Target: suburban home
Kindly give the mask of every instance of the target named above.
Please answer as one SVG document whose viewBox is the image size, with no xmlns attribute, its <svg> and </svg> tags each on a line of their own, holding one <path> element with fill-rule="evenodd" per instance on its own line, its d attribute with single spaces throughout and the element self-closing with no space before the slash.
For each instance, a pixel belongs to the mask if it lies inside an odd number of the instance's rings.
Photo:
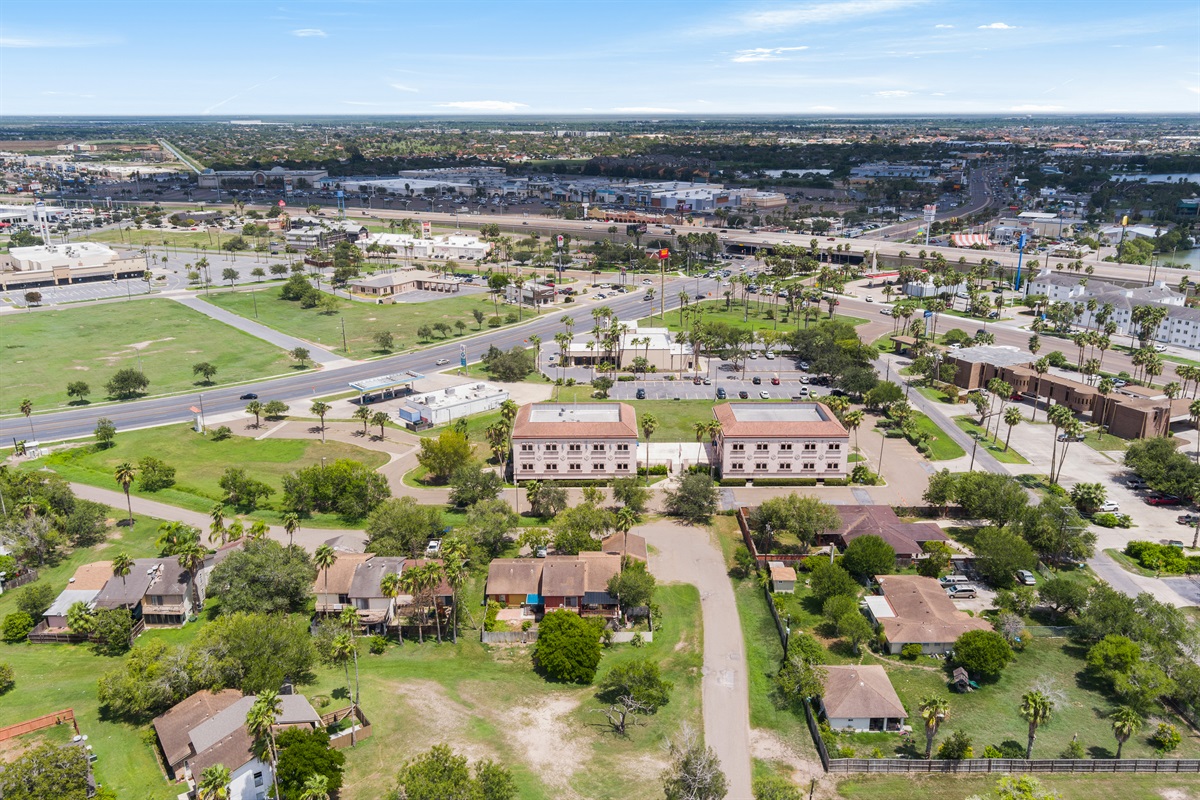
<svg viewBox="0 0 1200 800">
<path fill-rule="evenodd" d="M 400 624 L 399 618 L 410 616 L 414 604 L 411 595 L 401 594 L 394 598 L 383 595 L 382 584 L 385 574 L 401 575 L 406 570 L 423 566 L 427 560 L 377 556 L 373 554 L 341 552 L 329 569 L 320 570 L 313 584 L 317 615 L 338 615 L 346 608 L 355 608 L 364 631 L 382 634 L 388 627 Z M 442 611 L 453 604 L 453 592 L 444 579 L 433 592 L 435 605 Z"/>
<path fill-rule="evenodd" d="M 113 578 L 111 561 L 102 561 L 81 565 L 68 582 L 68 587 L 61 592 L 44 615 L 46 626 L 49 632 L 65 632 L 67 628 L 67 614 L 71 606 L 78 602 L 84 602 L 91 608 L 95 609 L 95 600 L 109 579 Z"/>
<path fill-rule="evenodd" d="M 794 478 L 845 479 L 849 468 L 849 434 L 829 408 L 819 402 L 796 402 L 784 404 L 762 404 L 744 402 L 717 404 L 713 413 L 720 426 L 715 455 L 721 478 Z"/>
<path fill-rule="evenodd" d="M 351 604 L 350 591 L 357 567 L 373 557 L 374 554 L 345 552 L 339 552 L 334 563 L 327 568 L 319 570 L 313 584 L 313 591 L 316 597 L 316 612 L 318 616 L 340 614 L 343 608 Z"/>
<path fill-rule="evenodd" d="M 648 550 L 645 538 L 636 534 L 617 532 L 602 540 L 601 547 L 602 552 L 630 558 L 646 564 L 648 560 Z"/>
<path fill-rule="evenodd" d="M 219 764 L 229 769 L 232 777 L 229 787 L 229 800 L 265 800 L 272 781 L 270 766 L 255 755 L 253 740 L 246 727 L 246 718 L 256 696 L 243 696 L 233 689 L 214 693 L 205 690 L 190 696 L 152 721 L 170 779 L 194 784 L 206 768 Z M 279 695 L 282 711 L 275 725 L 276 730 L 293 727 L 315 729 L 323 725 L 320 717 L 305 697 L 293 694 Z"/>
<path fill-rule="evenodd" d="M 865 599 L 869 616 L 882 627 L 887 641 L 888 652 L 896 656 L 906 644 L 920 644 L 923 653 L 931 655 L 943 654 L 951 650 L 959 636 L 971 630 L 992 630 L 991 626 L 984 620 L 972 617 L 957 609 L 940 583 L 932 578 L 910 575 L 882 575 L 875 577 L 883 595 L 870 596 Z"/>
<path fill-rule="evenodd" d="M 866 535 L 875 535 L 887 542 L 895 552 L 898 565 L 903 566 L 921 557 L 924 552 L 924 544 L 931 541 L 945 542 L 949 539 L 935 522 L 911 523 L 902 521 L 891 507 L 886 505 L 840 505 L 834 507 L 841 519 L 840 528 L 817 537 L 819 545 L 833 544 L 843 551 L 855 538 Z"/>
<path fill-rule="evenodd" d="M 892 685 L 884 668 L 878 665 L 827 665 L 822 667 L 826 673 L 819 710 L 834 731 L 872 732 L 901 732 L 905 728 L 907 713 Z"/>
<path fill-rule="evenodd" d="M 524 405 L 520 408 L 514 422 L 512 437 L 514 477 L 519 480 L 604 479 L 636 475 L 638 434 L 636 414 L 632 406 L 626 403 L 540 403 Z"/>
<path fill-rule="evenodd" d="M 191 571 L 181 567 L 175 558 L 160 559 L 154 576 L 143 597 L 142 606 L 142 618 L 148 626 L 155 625 L 183 625 L 196 610 L 194 583 Z"/>
<path fill-rule="evenodd" d="M 431 596 L 424 599 L 418 604 L 412 595 L 404 594 L 398 596 L 395 601 L 392 621 L 388 624 L 401 627 L 411 624 L 428 624 L 428 619 L 423 616 L 415 623 L 412 618 L 418 615 L 422 609 L 428 610 L 430 601 L 438 615 L 444 620 L 454 601 L 453 591 L 444 576 L 438 586 L 432 589 Z M 422 567 L 430 563 L 443 565 L 442 559 L 403 559 L 402 571 Z"/>
<path fill-rule="evenodd" d="M 795 569 L 778 561 L 770 561 L 768 565 L 772 593 L 794 593 L 795 589 L 796 575 Z"/>
<path fill-rule="evenodd" d="M 618 600 L 607 592 L 609 580 L 620 572 L 622 557 L 612 553 L 589 551 L 573 556 L 550 556 L 543 558 L 494 559 L 490 564 L 485 592 L 487 600 L 499 602 L 505 609 L 519 610 L 518 614 L 506 614 L 503 618 L 532 618 L 546 612 L 563 609 L 589 616 L 615 617 L 618 612 Z"/>
</svg>

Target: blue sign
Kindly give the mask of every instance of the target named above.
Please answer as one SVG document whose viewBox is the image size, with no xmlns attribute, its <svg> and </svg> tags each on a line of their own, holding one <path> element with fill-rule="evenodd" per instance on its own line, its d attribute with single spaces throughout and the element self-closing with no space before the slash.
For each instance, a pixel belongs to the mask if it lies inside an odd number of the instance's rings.
<svg viewBox="0 0 1200 800">
<path fill-rule="evenodd" d="M 925 310 L 923 316 L 925 319 L 929 319 L 933 316 L 933 312 L 929 310 Z"/>
</svg>

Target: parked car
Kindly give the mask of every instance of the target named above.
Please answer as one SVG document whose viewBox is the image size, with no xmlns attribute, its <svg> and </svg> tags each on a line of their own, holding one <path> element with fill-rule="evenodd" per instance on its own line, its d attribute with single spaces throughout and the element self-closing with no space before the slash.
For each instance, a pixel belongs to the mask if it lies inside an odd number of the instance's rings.
<svg viewBox="0 0 1200 800">
<path fill-rule="evenodd" d="M 762 380 L 760 376 L 754 376 L 752 379 L 752 383 L 755 385 L 761 385 Z"/>
<path fill-rule="evenodd" d="M 771 378 L 771 384 L 774 385 L 780 385 L 781 381 L 779 380 L 781 379 L 776 376 L 775 376 Z"/>
<path fill-rule="evenodd" d="M 775 354 L 771 351 L 766 351 L 765 356 L 766 360 L 772 360 L 775 358 Z"/>
<path fill-rule="evenodd" d="M 1036 584 L 1036 581 L 1033 573 L 1027 570 L 1018 570 L 1016 574 L 1018 582 L 1023 585 L 1032 586 Z"/>
<path fill-rule="evenodd" d="M 1147 504 L 1155 506 L 1171 506 L 1180 505 L 1182 502 L 1180 498 L 1176 496 L 1159 493 L 1155 492 L 1146 496 L 1145 501 Z"/>
<path fill-rule="evenodd" d="M 440 552 L 442 541 L 439 539 L 434 539 L 429 541 L 425 552 L 427 556 L 437 556 Z"/>
<path fill-rule="evenodd" d="M 770 394 L 768 391 L 762 390 L 764 391 L 760 391 L 759 395 L 761 399 L 770 399 Z"/>
<path fill-rule="evenodd" d="M 975 586 L 969 585 L 958 584 L 949 586 L 946 589 L 947 595 L 952 599 L 973 599 L 977 597 L 977 591 Z"/>
<path fill-rule="evenodd" d="M 970 582 L 970 580 L 966 575 L 956 574 L 949 575 L 943 576 L 938 580 L 944 587 L 956 584 L 966 584 Z"/>
<path fill-rule="evenodd" d="M 702 383 L 702 378 L 699 376 L 695 376 L 693 379 L 693 384 L 696 385 L 701 385 Z"/>
<path fill-rule="evenodd" d="M 723 400 L 727 398 L 727 393 L 724 387 L 719 387 L 716 391 L 716 399 Z"/>
<path fill-rule="evenodd" d="M 636 391 L 636 399 L 646 399 L 646 392 L 644 388 L 638 388 Z"/>
<path fill-rule="evenodd" d="M 1060 442 L 1079 442 L 1084 440 L 1084 434 L 1074 434 L 1060 433 L 1056 439 Z"/>
<path fill-rule="evenodd" d="M 1105 502 L 1097 507 L 1096 511 L 1102 513 L 1115 513 L 1119 512 L 1119 505 L 1114 502 Z"/>
<path fill-rule="evenodd" d="M 539 545 L 535 551 L 535 556 L 538 558 L 546 558 L 548 553 L 547 546 L 545 545 Z"/>
<path fill-rule="evenodd" d="M 1176 521 L 1178 524 L 1192 526 L 1200 523 L 1200 515 L 1192 514 L 1186 514 L 1177 517 Z"/>
<path fill-rule="evenodd" d="M 739 392 L 739 399 L 749 399 L 749 394 L 748 392 L 743 390 Z"/>
</svg>

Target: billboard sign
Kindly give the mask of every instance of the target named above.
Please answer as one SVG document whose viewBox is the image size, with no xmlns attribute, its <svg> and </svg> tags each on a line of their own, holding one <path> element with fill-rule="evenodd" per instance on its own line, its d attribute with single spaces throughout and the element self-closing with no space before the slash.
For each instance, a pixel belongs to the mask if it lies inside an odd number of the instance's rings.
<svg viewBox="0 0 1200 800">
<path fill-rule="evenodd" d="M 431 221 L 422 221 L 421 225 L 422 227 L 422 238 L 431 238 Z"/>
<path fill-rule="evenodd" d="M 564 238 L 561 234 L 557 236 L 557 247 L 560 249 L 564 246 Z"/>
</svg>

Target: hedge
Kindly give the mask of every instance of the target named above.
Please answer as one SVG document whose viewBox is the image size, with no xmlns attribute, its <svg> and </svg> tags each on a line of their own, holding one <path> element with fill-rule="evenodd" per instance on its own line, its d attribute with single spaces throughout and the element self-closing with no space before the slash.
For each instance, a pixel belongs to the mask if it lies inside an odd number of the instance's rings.
<svg viewBox="0 0 1200 800">
<path fill-rule="evenodd" d="M 649 474 L 653 476 L 663 475 L 664 476 L 669 474 L 668 465 L 660 464 L 658 465 L 653 465 L 649 467 Z M 639 467 L 637 473 L 639 477 L 644 477 L 647 475 L 647 471 L 645 467 Z"/>
<path fill-rule="evenodd" d="M 547 479 L 544 484 L 549 485 L 570 488 L 578 488 L 594 486 L 603 488 L 610 485 L 610 481 L 606 479 L 596 479 L 592 480 L 582 479 L 565 479 L 563 480 Z"/>
</svg>

